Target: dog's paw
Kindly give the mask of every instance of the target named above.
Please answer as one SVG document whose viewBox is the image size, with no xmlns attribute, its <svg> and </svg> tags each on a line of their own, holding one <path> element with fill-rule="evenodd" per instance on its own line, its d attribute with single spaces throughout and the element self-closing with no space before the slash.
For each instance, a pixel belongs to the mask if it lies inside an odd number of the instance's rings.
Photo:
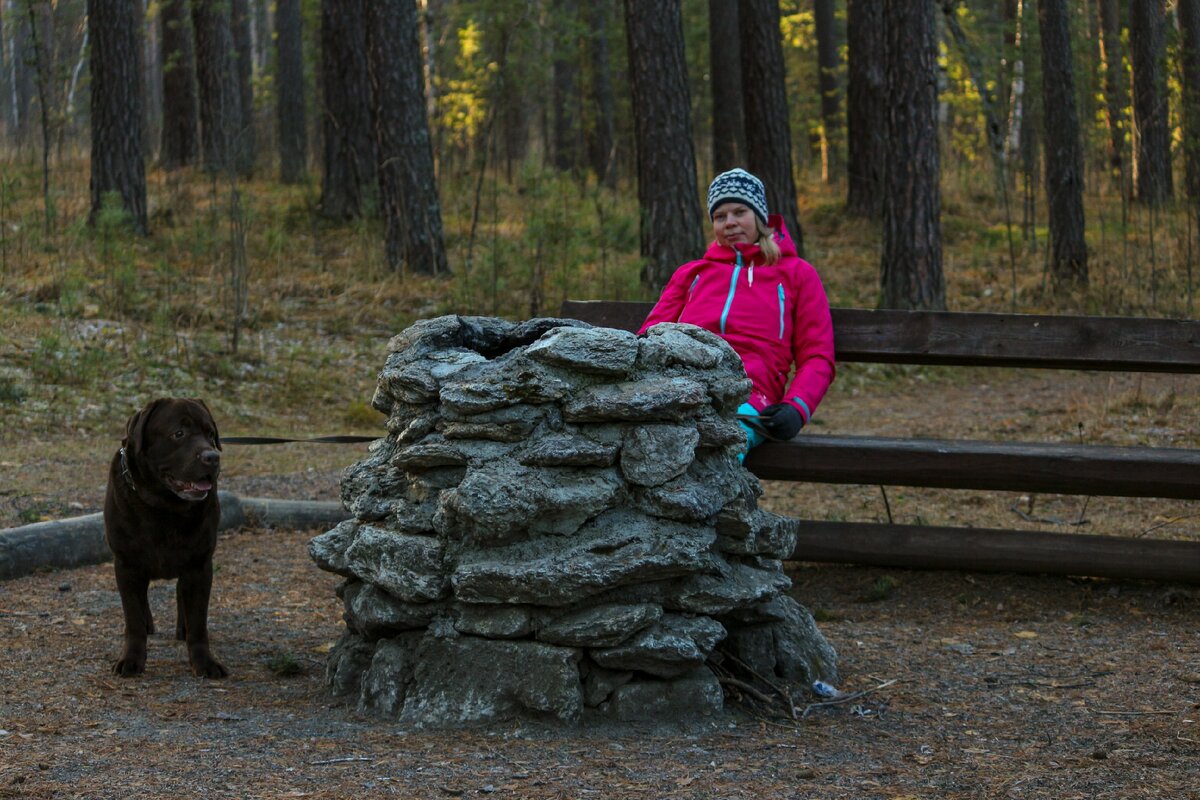
<svg viewBox="0 0 1200 800">
<path fill-rule="evenodd" d="M 191 664 L 193 673 L 197 676 L 209 679 L 218 679 L 227 677 L 229 673 L 221 664 L 210 656 L 206 656 L 202 658 L 193 658 Z"/>
<path fill-rule="evenodd" d="M 113 673 L 121 677 L 133 677 L 144 673 L 145 669 L 145 658 L 137 658 L 126 655 L 117 660 L 113 666 Z"/>
</svg>

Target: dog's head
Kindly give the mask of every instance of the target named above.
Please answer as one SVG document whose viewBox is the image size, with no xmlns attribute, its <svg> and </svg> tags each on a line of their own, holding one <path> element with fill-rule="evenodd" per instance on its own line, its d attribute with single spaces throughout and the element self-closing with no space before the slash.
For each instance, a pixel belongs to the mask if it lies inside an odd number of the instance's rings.
<svg viewBox="0 0 1200 800">
<path fill-rule="evenodd" d="M 215 488 L 220 469 L 220 442 L 219 433 L 210 411 L 202 400 L 190 398 L 160 398 L 151 402 L 129 418 L 122 444 L 127 458 L 137 471 L 139 478 L 157 481 L 178 498 L 189 501 L 203 501 Z"/>
</svg>

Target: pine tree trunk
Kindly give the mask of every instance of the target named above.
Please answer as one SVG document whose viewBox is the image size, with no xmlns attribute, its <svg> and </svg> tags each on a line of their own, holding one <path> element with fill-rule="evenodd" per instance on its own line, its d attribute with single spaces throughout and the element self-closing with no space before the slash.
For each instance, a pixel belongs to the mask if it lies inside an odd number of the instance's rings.
<svg viewBox="0 0 1200 800">
<path fill-rule="evenodd" d="M 238 173 L 246 178 L 253 173 L 257 153 L 254 109 L 253 80 L 254 60 L 250 10 L 247 0 L 231 0 L 231 29 L 236 61 L 237 88 L 241 118 L 236 129 L 236 161 Z"/>
<path fill-rule="evenodd" d="M 32 101 L 35 91 L 34 85 L 35 80 L 31 42 L 31 28 L 26 15 L 17 13 L 12 25 L 14 29 L 10 59 L 12 75 L 12 102 L 15 138 L 19 150 L 30 144 L 34 129 L 32 114 Z"/>
<path fill-rule="evenodd" d="M 1177 9 L 1181 38 L 1183 87 L 1183 119 L 1186 196 L 1193 201 L 1200 201 L 1200 0 L 1178 0 Z"/>
<path fill-rule="evenodd" d="M 1124 171 L 1125 136 L 1126 124 L 1125 113 L 1128 103 L 1126 95 L 1120 29 L 1119 0 L 1098 0 L 1100 16 L 1100 42 L 1104 73 L 1103 80 L 1106 113 L 1105 117 L 1108 134 L 1108 161 L 1110 169 L 1119 177 Z"/>
<path fill-rule="evenodd" d="M 419 31 L 414 0 L 393 0 L 386 3 L 370 2 L 367 6 L 367 37 L 378 140 L 380 194 L 387 224 L 387 261 L 392 270 L 431 275 L 449 274 L 445 251 L 438 193 L 427 121 Z"/>
<path fill-rule="evenodd" d="M 799 252 L 803 254 L 803 240 L 792 168 L 791 141 L 778 0 L 744 0 L 739 7 L 739 31 L 748 169 L 764 182 L 770 212 L 780 214 Z"/>
<path fill-rule="evenodd" d="M 1130 41 L 1133 78 L 1133 107 L 1135 126 L 1134 186 L 1137 199 L 1152 206 L 1168 202 L 1172 195 L 1172 180 L 1170 160 L 1170 136 L 1165 61 L 1166 55 L 1165 44 L 1166 26 L 1163 0 L 1130 0 Z"/>
<path fill-rule="evenodd" d="M 102 209 L 107 195 L 117 192 L 136 230 L 143 234 L 147 232 L 146 191 L 142 127 L 143 122 L 141 15 L 140 0 L 87 0 L 89 35 L 91 46 L 91 222 Z"/>
<path fill-rule="evenodd" d="M 822 175 L 824 182 L 831 183 L 840 179 L 842 170 L 841 148 L 842 144 L 840 106 L 838 39 L 836 32 L 833 0 L 814 0 L 814 17 L 818 48 L 818 84 L 821 97 L 822 141 Z"/>
<path fill-rule="evenodd" d="M 574 34 L 576 26 L 577 7 L 574 0 L 555 0 L 551 18 L 556 23 L 552 45 L 554 55 L 552 65 L 553 136 L 552 149 L 554 167 L 561 171 L 573 171 L 579 164 L 578 141 L 579 137 L 578 122 L 580 113 L 577 90 L 579 67 L 578 62 L 579 50 L 577 38 Z"/>
<path fill-rule="evenodd" d="M 886 94 L 882 6 L 875 0 L 847 0 L 848 71 L 847 96 L 848 191 L 846 209 L 852 215 L 877 219 L 882 215 L 884 167 L 887 161 L 886 116 Z"/>
<path fill-rule="evenodd" d="M 710 62 L 710 83 L 712 98 L 712 124 L 713 172 L 717 174 L 736 167 L 745 166 L 747 157 L 745 121 L 742 94 L 742 72 L 739 36 L 734 34 L 739 28 L 739 0 L 708 0 Z"/>
<path fill-rule="evenodd" d="M 945 309 L 945 298 L 940 231 L 940 203 L 937 116 L 937 42 L 935 32 L 936 5 L 931 2 L 912 2 L 908 0 L 884 0 L 882 17 L 886 76 L 886 134 L 889 153 L 884 175 L 883 226 L 884 240 L 881 267 L 881 303 L 884 308 L 905 309 Z"/>
<path fill-rule="evenodd" d="M 610 2 L 591 2 L 589 13 L 590 31 L 589 43 L 591 108 L 593 119 L 588 131 L 587 147 L 590 166 L 600 184 L 613 188 L 616 184 L 617 171 L 614 162 L 614 151 L 615 103 L 610 73 L 611 69 L 609 49 L 608 29 Z"/>
<path fill-rule="evenodd" d="M 1039 0 L 1039 24 L 1041 33 L 1046 190 L 1048 198 L 1051 247 L 1051 271 L 1056 287 L 1065 289 L 1088 284 L 1086 241 L 1084 236 L 1083 169 L 1079 123 L 1076 108 L 1069 16 L 1066 0 Z"/>
<path fill-rule="evenodd" d="M 639 204 L 641 209 L 640 252 L 645 260 L 641 275 L 643 285 L 656 291 L 662 288 L 679 265 L 698 256 L 702 244 L 697 183 L 680 4 L 679 0 L 625 0 L 624 6 L 633 104 Z"/>
<path fill-rule="evenodd" d="M 321 213 L 329 219 L 346 220 L 362 216 L 376 185 L 376 166 L 366 42 L 365 0 L 321 0 L 321 66 L 324 144 Z"/>
<path fill-rule="evenodd" d="M 6 36 L 6 0 L 0 0 L 0 127 L 5 135 L 11 133 L 11 88 L 10 84 L 11 74 L 7 57 L 10 49 Z"/>
<path fill-rule="evenodd" d="M 275 20 L 276 28 L 276 78 L 278 141 L 280 164 L 280 180 L 286 184 L 303 183 L 307 178 L 307 137 L 302 25 L 300 0 L 277 0 Z"/>
<path fill-rule="evenodd" d="M 164 169 L 171 170 L 194 164 L 199 154 L 195 58 L 192 24 L 187 0 L 164 0 L 160 5 L 160 39 L 163 93 L 163 116 L 160 160 Z"/>
<path fill-rule="evenodd" d="M 241 101 L 236 82 L 236 65 L 228 6 L 225 0 L 192 0 L 192 16 L 196 55 L 197 78 L 201 131 L 201 144 L 204 168 L 213 173 L 235 168 L 235 150 L 236 134 L 242 118 Z"/>
</svg>

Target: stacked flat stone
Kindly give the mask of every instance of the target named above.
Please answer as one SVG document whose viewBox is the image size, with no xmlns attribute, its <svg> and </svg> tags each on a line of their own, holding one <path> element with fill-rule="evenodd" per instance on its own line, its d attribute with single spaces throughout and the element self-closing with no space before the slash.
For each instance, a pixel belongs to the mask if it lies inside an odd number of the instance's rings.
<svg viewBox="0 0 1200 800">
<path fill-rule="evenodd" d="M 715 714 L 722 709 L 722 690 L 709 662 L 732 657 L 763 677 L 793 683 L 836 679 L 836 656 L 805 610 L 785 594 L 791 585 L 781 565 L 795 547 L 795 523 L 757 508 L 761 487 L 736 458 L 745 438 L 733 415 L 750 388 L 739 358 L 721 338 L 690 325 L 659 325 L 643 336 L 569 320 L 537 319 L 518 324 L 494 318 L 447 316 L 419 322 L 392 339 L 372 405 L 387 416 L 388 435 L 373 444 L 368 458 L 347 468 L 342 483 L 343 501 L 354 517 L 311 541 L 310 554 L 321 568 L 347 577 L 339 588 L 348 628 L 330 655 L 327 674 L 334 693 L 355 698 L 363 709 L 415 725 L 442 725 L 522 717 L 549 720 L 662 721 Z"/>
</svg>

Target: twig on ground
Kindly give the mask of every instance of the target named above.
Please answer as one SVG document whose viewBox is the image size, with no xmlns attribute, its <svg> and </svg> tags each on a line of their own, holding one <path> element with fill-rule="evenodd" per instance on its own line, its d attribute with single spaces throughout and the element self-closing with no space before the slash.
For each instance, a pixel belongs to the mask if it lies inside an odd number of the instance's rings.
<svg viewBox="0 0 1200 800">
<path fill-rule="evenodd" d="M 1183 712 L 1175 710 L 1153 710 L 1143 711 L 1121 710 L 1111 710 L 1089 709 L 1094 714 L 1110 716 L 1142 716 L 1165 715 L 1176 715 Z"/>
<path fill-rule="evenodd" d="M 1141 538 L 1154 531 L 1167 526 L 1195 517 L 1196 515 L 1183 515 L 1167 519 L 1155 525 L 1149 527 L 1137 534 L 1134 538 Z"/>
<path fill-rule="evenodd" d="M 348 756 L 322 760 L 313 761 L 307 762 L 311 765 L 329 765 L 345 763 L 360 762 L 370 762 L 376 760 L 372 757 L 362 756 Z"/>
<path fill-rule="evenodd" d="M 721 684 L 731 686 L 749 695 L 764 705 L 770 706 L 774 703 L 769 697 L 764 694 L 747 682 L 739 679 L 728 676 L 719 676 L 718 679 Z"/>
<path fill-rule="evenodd" d="M 1058 525 L 1075 526 L 1090 525 L 1090 520 L 1083 518 L 1082 511 L 1079 519 L 1073 521 L 1055 517 L 1035 517 L 1018 508 L 1019 500 L 1010 507 L 1010 511 L 1016 514 L 1023 520 L 1027 522 L 1042 523 Z"/>
<path fill-rule="evenodd" d="M 802 719 L 807 717 L 812 710 L 817 708 L 837 706 L 852 702 L 865 696 L 888 687 L 898 682 L 899 679 L 892 679 L 870 688 L 856 692 L 846 694 L 830 700 L 817 702 L 808 704 L 800 715 Z"/>
<path fill-rule="evenodd" d="M 735 663 L 755 678 L 772 689 L 780 695 L 789 710 L 791 718 L 795 719 L 795 708 L 790 694 L 785 688 L 766 678 L 760 674 L 742 660 L 731 654 L 722 652 L 722 655 Z"/>
</svg>

